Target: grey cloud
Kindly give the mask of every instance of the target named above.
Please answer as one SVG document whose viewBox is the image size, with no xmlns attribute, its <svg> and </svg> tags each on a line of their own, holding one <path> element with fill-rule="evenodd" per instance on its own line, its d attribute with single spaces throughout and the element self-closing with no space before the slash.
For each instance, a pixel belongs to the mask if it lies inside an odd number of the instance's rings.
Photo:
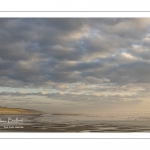
<svg viewBox="0 0 150 150">
<path fill-rule="evenodd" d="M 130 82 L 135 83 L 149 83 L 149 61 L 149 51 L 139 52 L 137 50 L 133 50 L 133 44 L 140 43 L 143 47 L 148 45 L 143 41 L 144 37 L 149 33 L 149 27 L 150 21 L 148 19 L 106 18 L 53 18 L 45 19 L 47 18 L 27 19 L 0 19 L 0 70 L 1 86 L 21 86 L 42 85 L 42 86 L 53 83 L 76 83 L 76 82 L 93 84 L 97 83 L 101 83 L 104 78 L 108 79 L 110 83 L 121 84 L 125 84 Z M 114 57 L 112 56 L 124 48 L 130 54 L 138 59 L 132 60 L 119 54 Z M 2 81 L 5 78 L 7 82 Z M 142 58 L 142 61 L 137 58 Z"/>
</svg>

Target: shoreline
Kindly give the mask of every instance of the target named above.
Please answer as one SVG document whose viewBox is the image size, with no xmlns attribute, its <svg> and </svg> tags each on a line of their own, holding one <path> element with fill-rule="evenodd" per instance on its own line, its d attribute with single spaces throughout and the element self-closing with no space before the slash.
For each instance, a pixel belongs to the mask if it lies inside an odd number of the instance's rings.
<svg viewBox="0 0 150 150">
<path fill-rule="evenodd" d="M 31 113 L 25 114 L 21 113 L 23 114 L 1 114 L 0 117 L 1 122 L 0 125 L 0 132 L 48 132 L 46 133 L 55 132 L 59 132 L 63 133 L 68 132 L 107 132 L 111 133 L 120 132 L 150 132 L 150 120 L 134 120 L 136 119 L 128 120 L 113 120 L 107 119 L 109 120 L 103 120 L 103 118 L 99 118 L 98 120 L 94 119 L 87 120 L 88 117 L 80 118 L 73 116 L 68 118 L 68 116 L 60 116 L 54 115 L 50 116 L 42 115 L 46 113 Z M 7 122 L 8 118 L 8 117 L 12 117 L 10 121 L 17 121 L 15 122 Z M 23 122 L 20 121 L 22 118 Z M 19 121 L 21 122 L 16 122 Z"/>
</svg>

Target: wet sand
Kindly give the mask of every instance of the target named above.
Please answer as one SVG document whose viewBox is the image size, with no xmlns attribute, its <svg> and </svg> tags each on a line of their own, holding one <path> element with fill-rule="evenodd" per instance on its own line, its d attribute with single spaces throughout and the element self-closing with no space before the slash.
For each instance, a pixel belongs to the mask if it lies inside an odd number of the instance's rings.
<svg viewBox="0 0 150 150">
<path fill-rule="evenodd" d="M 0 115 L 0 132 L 106 132 L 111 133 L 111 132 L 115 133 L 120 132 L 150 132 L 150 118 L 146 117 L 140 117 L 137 119 L 132 118 L 124 120 L 119 120 L 107 119 L 109 118 L 104 119 L 100 117 L 95 117 L 75 115 L 61 115 L 41 114 L 30 114 L 26 115 Z M 17 117 L 19 121 L 19 119 L 23 118 L 23 122 L 12 122 L 8 123 L 7 121 L 9 116 L 9 118 L 11 117 L 14 121 Z"/>
</svg>

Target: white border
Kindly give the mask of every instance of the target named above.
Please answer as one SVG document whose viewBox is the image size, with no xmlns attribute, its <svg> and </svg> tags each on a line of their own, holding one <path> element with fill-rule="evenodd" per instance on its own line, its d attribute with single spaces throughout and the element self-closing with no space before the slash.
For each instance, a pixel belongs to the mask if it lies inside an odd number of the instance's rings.
<svg viewBox="0 0 150 150">
<path fill-rule="evenodd" d="M 54 132 L 41 133 L 35 132 L 29 133 L 25 132 L 19 133 L 15 133 L 1 132 L 0 135 L 0 139 L 3 138 L 9 139 L 13 138 L 20 139 L 27 139 L 25 138 L 34 139 L 150 139 L 150 134 L 148 133 L 141 133 L 137 132 L 129 133 L 103 133 L 99 132 L 95 133 L 68 133 L 64 132 L 60 133 Z"/>
<path fill-rule="evenodd" d="M 143 18 L 150 17 L 150 12 L 0 12 L 0 18 L 31 18 L 107 18 L 113 17 L 111 18 L 121 18 L 125 17 L 132 18 L 139 18 L 139 17 Z"/>
<path fill-rule="evenodd" d="M 136 1 L 128 0 L 4 0 L 0 4 L 0 10 L 3 11 L 148 11 L 149 9 L 149 1 L 147 0 L 140 0 Z"/>
</svg>

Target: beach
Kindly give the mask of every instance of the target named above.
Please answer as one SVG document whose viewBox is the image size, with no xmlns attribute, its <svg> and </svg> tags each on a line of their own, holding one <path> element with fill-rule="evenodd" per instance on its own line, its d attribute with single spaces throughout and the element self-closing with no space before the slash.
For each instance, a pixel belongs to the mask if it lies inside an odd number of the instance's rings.
<svg viewBox="0 0 150 150">
<path fill-rule="evenodd" d="M 106 132 L 110 133 L 125 132 L 150 132 L 150 117 L 148 117 L 148 114 L 140 117 L 138 117 L 134 115 L 122 115 L 114 117 L 110 116 L 99 116 L 79 115 L 71 115 L 41 114 L 24 114 L 20 115 L 0 115 L 0 132 Z"/>
</svg>

